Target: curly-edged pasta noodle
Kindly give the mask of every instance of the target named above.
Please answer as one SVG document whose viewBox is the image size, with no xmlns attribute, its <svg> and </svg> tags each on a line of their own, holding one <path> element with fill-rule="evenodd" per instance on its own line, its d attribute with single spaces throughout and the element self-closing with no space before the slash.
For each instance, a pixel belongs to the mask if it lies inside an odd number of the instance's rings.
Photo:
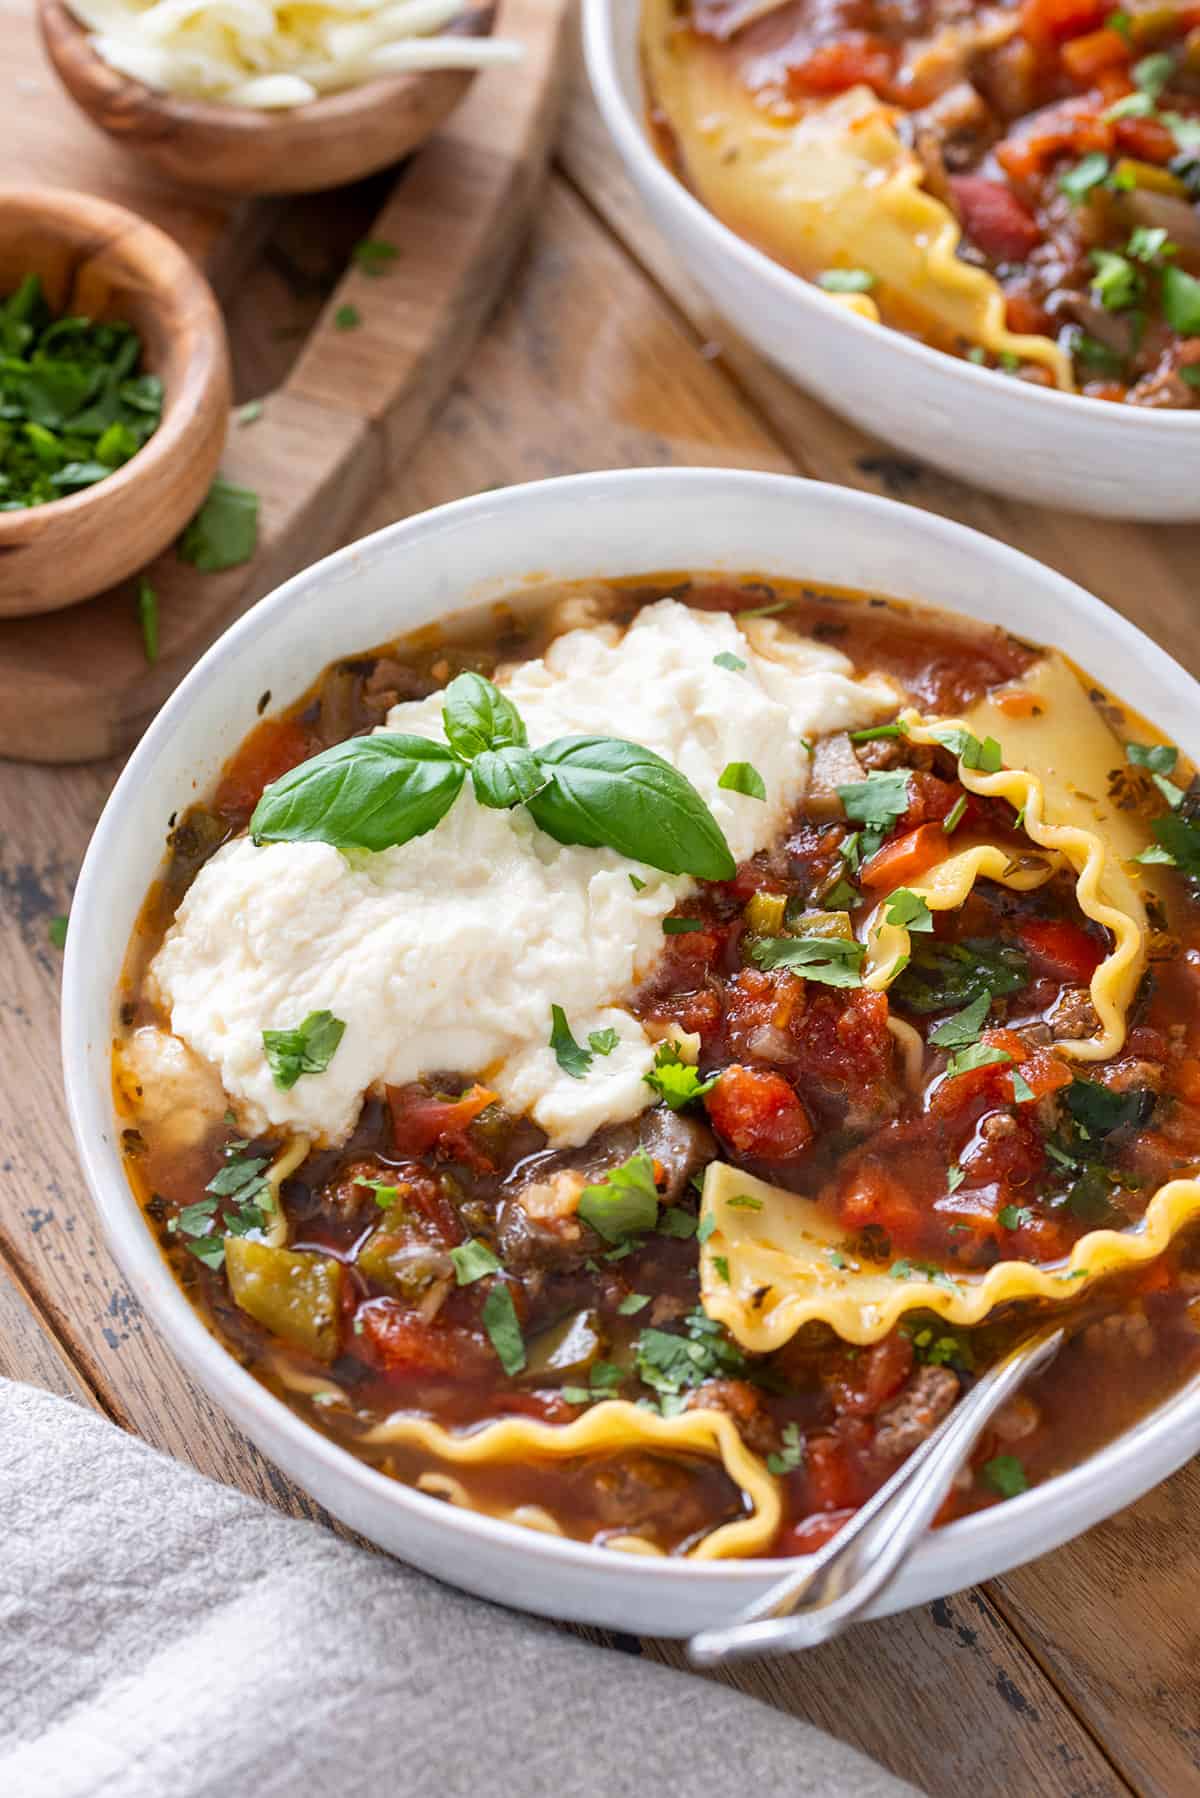
<svg viewBox="0 0 1200 1798">
<path fill-rule="evenodd" d="M 760 1459 L 748 1451 L 732 1419 L 720 1412 L 696 1409 L 669 1418 L 621 1399 L 600 1402 L 570 1424 L 554 1425 L 527 1418 L 505 1418 L 466 1432 L 452 1432 L 425 1418 L 398 1413 L 360 1438 L 366 1445 L 403 1445 L 459 1468 L 610 1453 L 633 1448 L 698 1453 L 721 1459 L 725 1471 L 753 1508 L 748 1515 L 718 1527 L 691 1549 L 689 1558 L 707 1560 L 764 1553 L 774 1539 L 782 1515 L 779 1485 Z M 652 1552 L 652 1546 L 639 1541 L 637 1552 Z M 482 1508 L 473 1497 L 468 1500 L 473 1508 Z M 622 1537 L 619 1545 L 627 1549 L 631 1544 Z"/>
<path fill-rule="evenodd" d="M 944 742 L 949 734 L 964 729 L 977 739 L 996 738 L 1008 766 L 991 775 L 959 763 L 959 778 L 968 791 L 1008 801 L 1021 817 L 1024 832 L 1041 855 L 1013 857 L 993 845 L 976 845 L 947 859 L 911 885 L 934 912 L 962 907 L 976 879 L 987 878 L 1023 892 L 1039 886 L 1063 863 L 1074 869 L 1079 910 L 1110 933 L 1111 949 L 1091 979 L 1091 1001 L 1102 1026 L 1095 1036 L 1059 1042 L 1061 1052 L 1083 1062 L 1111 1058 L 1123 1047 L 1127 1012 L 1146 964 L 1148 932 L 1144 899 L 1132 859 L 1150 839 L 1135 814 L 1119 810 L 1109 797 L 1113 771 L 1122 759 L 1118 744 L 1065 658 L 1052 653 L 1038 662 L 1022 680 L 1003 690 L 1010 704 L 1018 692 L 1025 702 L 1015 713 L 989 696 L 961 720 L 925 721 L 910 713 L 905 720 L 913 743 Z M 886 920 L 886 898 L 867 924 L 864 985 L 885 989 L 900 970 L 910 950 L 909 931 Z"/>
<path fill-rule="evenodd" d="M 898 1262 L 895 1272 L 858 1261 L 845 1247 L 843 1228 L 808 1199 L 752 1178 L 725 1164 L 713 1163 L 707 1171 L 702 1214 L 713 1221 L 711 1232 L 701 1251 L 701 1293 L 704 1309 L 750 1352 L 767 1353 L 782 1347 L 805 1323 L 823 1322 L 850 1344 L 869 1344 L 885 1336 L 908 1310 L 934 1311 L 952 1325 L 971 1326 L 981 1322 L 1000 1304 L 1016 1300 L 1062 1301 L 1078 1297 L 1096 1279 L 1156 1258 L 1183 1227 L 1200 1215 L 1200 1181 L 1175 1179 L 1155 1193 L 1141 1222 L 1128 1231 L 1096 1230 L 1078 1240 L 1068 1260 L 1048 1268 L 1007 1260 L 980 1274 L 928 1270 Z"/>
<path fill-rule="evenodd" d="M 678 21 L 672 0 L 645 0 L 641 46 L 649 90 L 672 133 L 688 183 L 702 203 L 735 232 L 796 272 L 811 276 L 835 267 L 866 268 L 876 279 L 878 293 L 905 325 L 952 352 L 971 344 L 1044 367 L 1061 389 L 1074 389 L 1069 355 L 1047 337 L 1008 332 L 1003 292 L 990 274 L 957 258 L 961 231 L 949 208 L 923 189 L 924 166 L 896 134 L 890 109 L 864 85 L 806 107 L 797 119 L 789 110 L 770 111 L 743 86 L 728 54 Z M 880 310 L 868 292 L 837 296 L 850 308 L 877 322 Z"/>
<path fill-rule="evenodd" d="M 308 1155 L 311 1145 L 310 1140 L 302 1135 L 290 1138 L 267 1172 L 266 1184 L 271 1203 L 270 1208 L 262 1207 L 267 1216 L 267 1221 L 261 1232 L 262 1239 L 272 1247 L 286 1247 L 288 1240 L 287 1220 L 280 1197 L 281 1184 L 299 1169 Z"/>
</svg>

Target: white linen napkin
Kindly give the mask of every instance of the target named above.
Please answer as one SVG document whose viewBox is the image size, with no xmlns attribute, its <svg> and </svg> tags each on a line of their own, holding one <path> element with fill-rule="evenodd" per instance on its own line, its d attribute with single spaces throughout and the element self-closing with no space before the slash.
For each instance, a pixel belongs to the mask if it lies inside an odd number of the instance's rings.
<svg viewBox="0 0 1200 1798">
<path fill-rule="evenodd" d="M 733 1691 L 637 1657 L 593 1646 L 561 1629 L 463 1596 L 398 1563 L 343 1542 L 315 1525 L 289 1519 L 168 1459 L 76 1404 L 0 1380 L 0 1793 L 7 1798 L 401 1798 L 715 1798 L 733 1793 L 844 1798 L 910 1798 L 915 1789 L 813 1728 Z"/>
</svg>

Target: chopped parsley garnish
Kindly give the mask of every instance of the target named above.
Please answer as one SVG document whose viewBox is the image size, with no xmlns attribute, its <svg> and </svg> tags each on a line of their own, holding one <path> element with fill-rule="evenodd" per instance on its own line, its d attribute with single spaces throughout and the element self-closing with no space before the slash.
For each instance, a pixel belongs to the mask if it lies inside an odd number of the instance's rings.
<svg viewBox="0 0 1200 1798">
<path fill-rule="evenodd" d="M 863 743 L 874 740 L 895 739 L 908 736 L 908 726 L 903 720 L 898 719 L 893 722 L 849 732 L 851 743 Z"/>
<path fill-rule="evenodd" d="M 893 984 L 892 994 L 899 1003 L 920 1014 L 965 1005 L 985 994 L 989 999 L 1018 991 L 1029 979 L 1029 959 L 1017 948 L 990 939 L 968 939 L 954 945 L 933 940 L 914 944 L 911 963 Z"/>
<path fill-rule="evenodd" d="M 298 1027 L 287 1029 L 262 1031 L 264 1052 L 276 1086 L 284 1090 L 291 1089 L 302 1075 L 322 1073 L 326 1070 L 345 1032 L 346 1024 L 326 1009 L 309 1014 Z"/>
<path fill-rule="evenodd" d="M 482 1322 L 505 1373 L 511 1376 L 524 1369 L 526 1360 L 525 1345 L 511 1292 L 507 1284 L 497 1283 L 490 1290 L 482 1308 Z"/>
<path fill-rule="evenodd" d="M 275 1207 L 269 1190 L 267 1157 L 245 1157 L 246 1142 L 238 1140 L 225 1144 L 223 1165 L 205 1187 L 205 1197 L 185 1207 L 168 1224 L 167 1229 L 186 1238 L 186 1248 L 214 1272 L 224 1263 L 224 1235 L 246 1236 L 253 1230 L 261 1230 Z M 218 1208 L 223 1214 L 220 1228 L 217 1221 Z"/>
<path fill-rule="evenodd" d="M 912 1261 L 904 1258 L 893 1263 L 887 1270 L 889 1277 L 906 1281 L 914 1276 L 925 1279 L 934 1284 L 955 1290 L 955 1282 L 947 1272 L 933 1264 Z"/>
<path fill-rule="evenodd" d="M 905 888 L 897 888 L 887 902 L 885 915 L 889 923 L 906 928 L 911 932 L 933 932 L 933 918 L 925 898 Z"/>
<path fill-rule="evenodd" d="M 659 1234 L 682 1240 L 687 1240 L 699 1234 L 697 1217 L 692 1213 L 681 1206 L 669 1206 L 664 1209 L 660 1215 L 657 1228 Z"/>
<path fill-rule="evenodd" d="M 1189 337 L 1200 334 L 1200 280 L 1175 266 L 1166 266 L 1162 276 L 1162 307 L 1166 321 L 1180 336 Z"/>
<path fill-rule="evenodd" d="M 848 818 L 866 827 L 862 834 L 861 855 L 871 856 L 909 807 L 909 774 L 907 770 L 891 771 L 872 770 L 864 782 L 841 786 L 836 789 Z"/>
<path fill-rule="evenodd" d="M 677 1111 L 709 1091 L 717 1084 L 718 1075 L 704 1081 L 695 1067 L 683 1061 L 677 1043 L 670 1041 L 657 1046 L 653 1069 L 644 1076 L 645 1081 L 662 1097 L 673 1111 Z"/>
<path fill-rule="evenodd" d="M 719 1375 L 736 1375 L 744 1370 L 747 1362 L 741 1350 L 725 1336 L 725 1330 L 698 1307 L 685 1320 L 686 1336 L 654 1328 L 644 1329 L 634 1343 L 638 1376 L 659 1395 L 660 1407 L 667 1416 L 683 1410 L 685 1393 L 709 1378 Z"/>
<path fill-rule="evenodd" d="M 1174 770 L 1178 759 L 1178 749 L 1171 745 L 1161 744 L 1146 745 L 1130 742 L 1125 745 L 1126 757 L 1131 764 L 1144 767 L 1151 772 L 1168 775 Z"/>
<path fill-rule="evenodd" d="M 932 732 L 939 744 L 951 751 L 959 760 L 964 768 L 989 774 L 999 772 L 1003 763 L 1002 749 L 996 739 L 989 736 L 981 740 L 964 727 L 948 728 Z"/>
<path fill-rule="evenodd" d="M 588 1039 L 589 1046 L 593 1053 L 602 1057 L 607 1057 L 616 1049 L 620 1041 L 619 1033 L 613 1028 L 608 1027 L 600 1030 L 589 1032 Z"/>
<path fill-rule="evenodd" d="M 362 322 L 360 312 L 353 304 L 345 303 L 337 308 L 333 316 L 333 324 L 335 329 L 339 331 L 349 331 L 358 328 Z"/>
<path fill-rule="evenodd" d="M 1011 1077 L 1014 1101 L 1018 1103 L 1025 1103 L 1033 1101 L 1035 1097 L 1033 1090 L 1018 1067 L 1014 1066 Z"/>
<path fill-rule="evenodd" d="M 952 834 L 961 821 L 967 806 L 967 799 L 965 795 L 960 795 L 951 810 L 943 820 L 942 827 L 946 834 Z"/>
<path fill-rule="evenodd" d="M 642 879 L 631 872 L 628 877 L 631 885 L 635 892 L 640 892 L 645 890 L 647 883 Z"/>
<path fill-rule="evenodd" d="M 723 790 L 734 791 L 764 802 L 767 796 L 766 787 L 760 773 L 749 762 L 730 762 L 723 770 L 718 779 L 718 787 Z"/>
<path fill-rule="evenodd" d="M 472 1239 L 450 1250 L 450 1258 L 455 1270 L 456 1282 L 459 1286 L 469 1285 L 501 1270 L 502 1264 L 487 1244 L 477 1238 Z"/>
<path fill-rule="evenodd" d="M 1066 1106 L 1081 1136 L 1086 1140 L 1107 1136 L 1125 1128 L 1139 1128 L 1147 1122 L 1154 1109 L 1156 1100 L 1154 1092 L 1148 1088 L 1135 1089 L 1121 1094 L 1097 1082 L 1076 1077 L 1067 1091 Z"/>
<path fill-rule="evenodd" d="M 828 911 L 851 910 L 861 903 L 861 896 L 858 889 L 843 875 L 830 890 L 823 895 L 823 904 Z"/>
<path fill-rule="evenodd" d="M 1010 1499 L 1028 1490 L 1029 1481 L 1022 1463 L 1016 1456 L 1001 1453 L 985 1463 L 981 1471 L 984 1479 L 1003 1499 Z"/>
<path fill-rule="evenodd" d="M 619 1243 L 653 1229 L 658 1219 L 659 1202 L 651 1156 L 644 1150 L 638 1150 L 624 1162 L 609 1170 L 599 1182 L 587 1185 L 580 1194 L 577 1214 L 608 1243 Z"/>
<path fill-rule="evenodd" d="M 47 926 L 47 936 L 52 947 L 61 951 L 65 948 L 68 928 L 68 915 L 61 914 L 50 917 Z"/>
<path fill-rule="evenodd" d="M 730 651 L 722 651 L 713 657 L 714 665 L 732 672 L 744 671 L 747 665 L 745 661 Z"/>
<path fill-rule="evenodd" d="M 813 937 L 770 937 L 757 939 L 750 948 L 751 959 L 759 966 L 768 970 L 781 967 L 797 972 L 806 979 L 837 987 L 857 987 L 861 985 L 861 967 L 865 954 L 865 945 L 851 938 Z"/>
<path fill-rule="evenodd" d="M 946 1074 L 952 1077 L 989 1066 L 1013 1062 L 1013 1057 L 1008 1051 L 989 1045 L 978 1043 L 954 1053 L 947 1063 Z"/>
<path fill-rule="evenodd" d="M 1108 15 L 1104 21 L 1105 28 L 1118 34 L 1127 42 L 1132 42 L 1132 35 L 1131 31 L 1132 19 L 1130 13 L 1122 9 L 1117 9 Z"/>
<path fill-rule="evenodd" d="M 177 552 L 180 558 L 203 572 L 217 572 L 247 562 L 257 549 L 259 498 L 252 490 L 235 485 L 217 477 L 206 498 L 180 538 Z"/>
<path fill-rule="evenodd" d="M 159 615 L 157 594 L 148 581 L 143 578 L 139 580 L 137 595 L 137 611 L 145 658 L 148 664 L 152 665 L 157 661 L 159 653 Z"/>
<path fill-rule="evenodd" d="M 1096 272 L 1090 284 L 1091 291 L 1105 309 L 1112 311 L 1122 311 L 1135 304 L 1142 296 L 1144 289 L 1143 277 L 1126 257 L 1116 252 L 1100 249 L 1091 251 L 1091 260 Z"/>
<path fill-rule="evenodd" d="M 1098 185 L 1104 181 L 1109 169 L 1109 159 L 1103 152 L 1095 151 L 1086 155 L 1070 169 L 1060 175 L 1058 184 L 1061 190 L 1074 202 L 1079 203 Z"/>
<path fill-rule="evenodd" d="M 714 1254 L 711 1259 L 715 1271 L 723 1283 L 729 1284 L 731 1279 L 728 1261 L 726 1257 Z"/>
<path fill-rule="evenodd" d="M 1001 1228 L 1007 1231 L 1013 1231 L 1026 1226 L 1034 1221 L 1034 1214 L 1030 1208 L 1010 1203 L 1003 1206 L 997 1215 L 997 1220 Z"/>
<path fill-rule="evenodd" d="M 679 917 L 667 917 L 662 920 L 662 932 L 667 935 L 694 933 L 704 928 L 703 921 L 695 918 Z"/>
<path fill-rule="evenodd" d="M 593 1054 L 578 1043 L 572 1034 L 562 1007 L 554 1003 L 551 1007 L 552 1027 L 549 1042 L 559 1066 L 569 1077 L 582 1080 L 589 1072 L 593 1059 Z"/>
<path fill-rule="evenodd" d="M 947 1192 L 952 1195 L 963 1183 L 966 1177 L 965 1172 L 959 1164 L 953 1163 L 948 1166 L 946 1178 Z"/>
<path fill-rule="evenodd" d="M 797 1470 L 802 1466 L 805 1456 L 805 1444 L 798 1423 L 792 1422 L 784 1425 L 781 1434 L 781 1447 L 779 1452 L 768 1454 L 766 1465 L 769 1472 L 778 1477 Z"/>
<path fill-rule="evenodd" d="M 1151 227 L 1139 225 L 1132 232 L 1126 248 L 1126 254 L 1145 264 L 1155 264 L 1160 257 L 1166 258 L 1177 253 L 1179 247 L 1171 242 L 1166 227 Z"/>
<path fill-rule="evenodd" d="M 353 1183 L 372 1191 L 377 1205 L 382 1209 L 392 1209 L 397 1203 L 400 1196 L 400 1186 L 377 1179 L 372 1179 L 365 1176 L 358 1176 Z"/>
<path fill-rule="evenodd" d="M 263 416 L 264 404 L 260 398 L 246 402 L 234 410 L 235 421 L 239 428 L 245 428 L 256 422 Z"/>
<path fill-rule="evenodd" d="M 357 243 L 351 252 L 354 263 L 365 275 L 378 277 L 386 273 L 400 253 L 397 247 L 387 240 L 366 238 Z"/>
<path fill-rule="evenodd" d="M 818 278 L 818 283 L 825 291 L 833 293 L 857 293 L 868 292 L 876 285 L 877 277 L 865 269 L 857 268 L 833 268 L 822 272 Z"/>
<path fill-rule="evenodd" d="M 652 1301 L 650 1295 L 637 1293 L 630 1293 L 621 1300 L 617 1308 L 619 1315 L 626 1316 L 637 1315 Z"/>
<path fill-rule="evenodd" d="M 992 1002 L 992 995 L 986 991 L 981 993 L 958 1012 L 945 1019 L 930 1031 L 928 1040 L 932 1045 L 953 1050 L 967 1047 L 977 1041 Z"/>
<path fill-rule="evenodd" d="M 725 1201 L 728 1209 L 751 1211 L 761 1211 L 763 1207 L 763 1200 L 748 1194 L 740 1193 L 733 1195 Z"/>
</svg>

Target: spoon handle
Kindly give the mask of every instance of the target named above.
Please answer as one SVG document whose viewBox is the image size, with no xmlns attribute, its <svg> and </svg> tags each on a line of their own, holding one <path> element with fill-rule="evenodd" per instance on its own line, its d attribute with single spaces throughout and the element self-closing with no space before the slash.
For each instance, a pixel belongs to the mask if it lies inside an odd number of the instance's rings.
<svg viewBox="0 0 1200 1798">
<path fill-rule="evenodd" d="M 827 1544 L 724 1626 L 705 1630 L 690 1638 L 688 1653 L 693 1665 L 707 1668 L 762 1652 L 784 1652 L 813 1646 L 834 1637 L 852 1624 L 895 1576 L 936 1515 L 958 1471 L 985 1424 L 1030 1375 L 1053 1359 L 1065 1335 L 1062 1327 L 1048 1326 L 1026 1339 L 988 1371 L 872 1499 Z"/>
</svg>

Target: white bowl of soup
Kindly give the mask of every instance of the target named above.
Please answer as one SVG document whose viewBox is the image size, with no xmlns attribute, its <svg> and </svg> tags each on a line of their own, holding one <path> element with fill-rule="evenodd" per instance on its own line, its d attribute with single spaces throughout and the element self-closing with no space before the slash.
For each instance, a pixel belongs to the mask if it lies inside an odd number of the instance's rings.
<svg viewBox="0 0 1200 1798">
<path fill-rule="evenodd" d="M 632 183 L 684 265 L 732 327 L 796 381 L 862 428 L 956 476 L 1014 498 L 1120 518 L 1187 520 L 1200 516 L 1200 379 L 1190 361 L 1200 356 L 1200 163 L 1171 139 L 1142 83 L 1176 60 L 1177 44 L 1132 46 L 1112 79 L 1124 100 L 1064 91 L 1054 70 L 1031 97 L 1010 100 L 1011 120 L 969 80 L 980 58 L 1018 53 L 1018 13 L 985 9 L 909 43 L 919 28 L 894 25 L 882 72 L 871 70 L 873 39 L 800 0 L 779 7 L 694 0 L 680 12 L 664 0 L 587 0 L 584 11 L 587 64 L 595 98 Z M 1034 141 L 1042 158 L 1014 178 L 995 156 L 1025 152 Z M 1139 157 L 1133 132 L 1163 136 L 1161 164 Z M 849 54 L 876 83 L 849 82 L 830 63 Z M 916 112 L 909 75 L 919 75 L 938 97 Z M 1035 123 L 1066 108 L 1069 125 L 1034 136 Z M 982 51 L 966 40 L 986 27 L 1005 40 Z M 1188 98 L 1184 139 L 1200 136 Z M 1002 69 L 993 85 L 1008 92 L 1014 75 Z M 1180 121 L 1169 86 L 1161 104 Z"/>
<path fill-rule="evenodd" d="M 571 477 L 477 496 L 391 526 L 299 574 L 230 629 L 179 688 L 136 749 L 100 820 L 77 886 L 64 972 L 63 1060 L 74 1131 L 107 1234 L 131 1286 L 186 1367 L 250 1438 L 335 1515 L 399 1556 L 475 1593 L 552 1616 L 678 1636 L 722 1620 L 825 1539 L 887 1478 L 1030 1317 L 1059 1309 L 1073 1321 L 1069 1345 L 978 1445 L 945 1514 L 883 1601 L 894 1609 L 958 1589 L 1046 1551 L 1148 1490 L 1200 1447 L 1198 1186 L 1186 1173 L 1200 1146 L 1195 904 L 1188 887 L 1198 685 L 1150 641 L 1084 591 L 1004 546 L 928 514 L 839 488 L 750 472 L 638 470 Z"/>
</svg>

